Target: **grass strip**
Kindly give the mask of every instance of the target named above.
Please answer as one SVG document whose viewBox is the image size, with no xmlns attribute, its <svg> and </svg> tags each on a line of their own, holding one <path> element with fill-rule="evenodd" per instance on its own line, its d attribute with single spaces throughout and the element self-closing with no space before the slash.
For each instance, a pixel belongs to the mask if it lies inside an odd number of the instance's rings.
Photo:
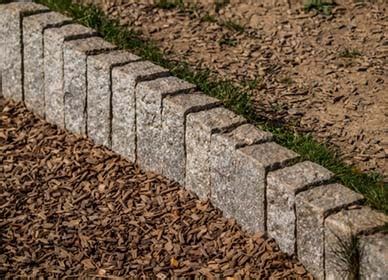
<svg viewBox="0 0 388 280">
<path fill-rule="evenodd" d="M 300 154 L 302 160 L 308 160 L 318 163 L 334 173 L 335 177 L 334 181 L 338 182 L 364 195 L 369 206 L 388 214 L 388 184 L 384 183 L 382 176 L 376 173 L 362 173 L 355 168 L 344 163 L 339 159 L 334 149 L 318 142 L 309 134 L 296 133 L 289 128 L 272 123 L 257 116 L 254 111 L 249 95 L 245 89 L 228 80 L 215 80 L 209 70 L 193 70 L 187 63 L 168 60 L 158 47 L 151 41 L 141 38 L 141 34 L 120 26 L 118 22 L 107 17 L 101 10 L 94 6 L 85 6 L 73 4 L 71 0 L 36 0 L 36 2 L 46 5 L 52 10 L 66 14 L 82 24 L 95 29 L 101 34 L 103 38 L 123 49 L 127 49 L 144 58 L 170 70 L 173 75 L 197 85 L 204 93 L 222 100 L 225 106 L 235 112 L 247 118 L 250 122 L 259 126 L 264 129 L 273 133 L 276 142 Z"/>
</svg>

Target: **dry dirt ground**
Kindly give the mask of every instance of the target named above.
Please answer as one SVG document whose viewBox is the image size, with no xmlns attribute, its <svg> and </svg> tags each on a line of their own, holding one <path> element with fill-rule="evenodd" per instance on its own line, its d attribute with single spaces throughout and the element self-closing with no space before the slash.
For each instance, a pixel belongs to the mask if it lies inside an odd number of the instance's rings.
<svg viewBox="0 0 388 280">
<path fill-rule="evenodd" d="M 92 144 L 89 140 L 66 133 L 35 117 L 22 106 L 0 99 L 0 274 L 0 278 L 34 277 L 41 276 L 52 278 L 93 278 L 117 276 L 124 276 L 136 279 L 172 279 L 183 276 L 200 279 L 218 279 L 228 277 L 234 279 L 313 279 L 300 263 L 279 251 L 274 241 L 259 235 L 252 236 L 242 231 L 234 221 L 223 218 L 221 213 L 208 203 L 199 201 L 193 194 L 157 175 L 142 172 L 135 166 L 104 148 Z"/>
<path fill-rule="evenodd" d="M 170 59 L 187 61 L 193 67 L 212 70 L 218 78 L 227 79 L 243 84 L 249 81 L 256 81 L 256 86 L 250 91 L 257 114 L 269 119 L 291 124 L 296 130 L 311 132 L 319 140 L 338 148 L 340 155 L 346 162 L 354 164 L 362 171 L 376 171 L 388 175 L 388 22 L 388 2 L 384 0 L 367 1 L 339 0 L 329 16 L 313 11 L 305 12 L 298 0 L 281 1 L 269 0 L 243 0 L 217 1 L 205 0 L 187 1 L 184 8 L 163 9 L 154 5 L 155 1 L 113 1 L 101 0 L 95 1 L 81 0 L 81 2 L 96 2 L 112 18 L 119 19 L 121 23 L 142 32 L 145 38 L 154 40 Z"/>
</svg>

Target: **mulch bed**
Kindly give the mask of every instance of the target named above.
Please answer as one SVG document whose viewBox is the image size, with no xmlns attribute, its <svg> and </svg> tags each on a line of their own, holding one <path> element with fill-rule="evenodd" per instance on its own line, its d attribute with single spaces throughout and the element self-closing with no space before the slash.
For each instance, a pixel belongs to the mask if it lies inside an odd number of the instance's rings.
<svg viewBox="0 0 388 280">
<path fill-rule="evenodd" d="M 274 241 L 261 235 L 248 235 L 234 221 L 223 218 L 222 213 L 207 202 L 201 202 L 190 192 L 158 175 L 141 171 L 137 166 L 114 154 L 106 148 L 94 145 L 87 139 L 66 133 L 36 117 L 21 105 L 0 99 L 1 114 L 0 119 L 0 278 L 13 278 L 19 276 L 35 277 L 40 276 L 60 278 L 65 277 L 109 278 L 116 276 L 134 278 L 161 279 L 182 277 L 215 279 L 219 278 L 240 279 L 308 279 L 312 278 L 296 260 L 279 251 Z"/>
</svg>

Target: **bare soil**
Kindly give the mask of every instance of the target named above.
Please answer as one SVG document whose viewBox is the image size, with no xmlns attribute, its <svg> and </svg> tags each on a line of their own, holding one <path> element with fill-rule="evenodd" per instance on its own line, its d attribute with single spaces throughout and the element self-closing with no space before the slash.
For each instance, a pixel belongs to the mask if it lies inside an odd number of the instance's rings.
<svg viewBox="0 0 388 280">
<path fill-rule="evenodd" d="M 167 54 L 168 58 L 187 62 L 193 67 L 200 69 L 209 69 L 219 78 L 232 80 L 243 85 L 255 81 L 255 86 L 250 91 L 257 114 L 265 118 L 286 123 L 298 131 L 310 132 L 320 141 L 338 148 L 339 154 L 345 161 L 356 166 L 360 171 L 375 171 L 388 175 L 388 167 L 388 4 L 385 0 L 367 1 L 340 0 L 328 16 L 316 11 L 305 12 L 299 1 L 249 0 L 218 1 L 226 4 L 216 5 L 214 1 L 207 0 L 185 1 L 185 8 L 163 9 L 156 6 L 154 1 L 92 1 L 84 0 L 80 2 L 96 2 L 112 18 L 119 19 L 122 24 L 140 31 L 146 39 L 151 39 Z"/>
<path fill-rule="evenodd" d="M 114 276 L 137 279 L 175 279 L 179 277 L 202 279 L 282 279 L 312 279 L 303 266 L 294 259 L 280 252 L 274 241 L 261 235 L 252 236 L 241 230 L 234 220 L 228 220 L 208 202 L 201 202 L 193 194 L 157 175 L 143 172 L 136 166 L 100 146 L 95 146 L 88 140 L 62 131 L 36 117 L 22 106 L 0 98 L 0 279 L 45 277 L 52 278 L 110 278 Z"/>
</svg>

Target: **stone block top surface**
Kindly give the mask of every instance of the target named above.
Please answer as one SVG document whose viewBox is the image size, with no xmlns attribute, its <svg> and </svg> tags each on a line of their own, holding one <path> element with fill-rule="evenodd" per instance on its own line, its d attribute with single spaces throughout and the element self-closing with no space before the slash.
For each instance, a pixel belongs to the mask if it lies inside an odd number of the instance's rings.
<svg viewBox="0 0 388 280">
<path fill-rule="evenodd" d="M 97 31 L 79 24 L 69 24 L 63 26 L 59 28 L 55 28 L 45 31 L 47 32 L 54 33 L 64 38 L 75 37 L 73 36 L 82 35 L 97 35 Z"/>
<path fill-rule="evenodd" d="M 49 12 L 47 13 L 42 13 L 29 16 L 25 18 L 24 19 L 24 23 L 28 23 L 29 26 L 40 29 L 49 26 L 57 26 L 58 24 L 65 23 L 70 23 L 72 20 L 70 18 L 63 15 L 59 13 L 53 12 Z"/>
<path fill-rule="evenodd" d="M 112 52 L 95 55 L 90 57 L 89 59 L 92 60 L 94 64 L 99 66 L 101 67 L 108 68 L 115 65 L 132 61 L 140 60 L 140 57 L 137 56 L 127 51 L 121 50 L 113 50 Z"/>
<path fill-rule="evenodd" d="M 266 142 L 272 140 L 273 137 L 271 133 L 263 131 L 251 124 L 244 124 L 239 126 L 230 132 L 216 135 L 218 141 L 222 141 L 224 144 L 229 145 L 234 147 L 232 148 L 238 148 L 243 146 L 257 144 Z"/>
<path fill-rule="evenodd" d="M 297 201 L 303 202 L 304 205 L 308 205 L 314 209 L 315 211 L 324 215 L 326 213 L 331 210 L 336 209 L 347 206 L 357 201 L 360 201 L 364 199 L 363 196 L 340 184 L 330 184 L 317 187 L 300 193 L 297 197 Z"/>
<path fill-rule="evenodd" d="M 166 77 L 169 73 L 169 70 L 168 70 L 149 61 L 137 61 L 139 62 L 135 62 L 119 67 L 118 66 L 115 70 L 127 75 L 131 78 L 137 81 L 141 81 L 147 79 L 151 79 L 158 76 L 163 72 Z"/>
<path fill-rule="evenodd" d="M 195 85 L 192 84 L 185 81 L 172 76 L 164 77 L 153 80 L 142 82 L 138 85 L 137 90 L 142 92 L 146 92 L 148 94 L 158 94 L 162 96 L 166 96 L 170 94 L 181 93 L 179 92 L 184 92 L 195 89 Z"/>
<path fill-rule="evenodd" d="M 245 118 L 242 117 L 223 107 L 213 108 L 214 109 L 199 112 L 192 115 L 190 114 L 188 118 L 194 123 L 198 125 L 203 129 L 211 133 L 221 131 L 224 129 L 228 128 L 232 125 L 242 124 L 246 122 Z"/>
<path fill-rule="evenodd" d="M 355 209 L 343 210 L 337 213 L 326 218 L 325 224 L 328 228 L 332 229 L 336 229 L 340 232 L 346 232 L 350 230 L 353 234 L 367 233 L 377 228 L 384 226 L 385 223 L 388 223 L 388 216 L 383 213 L 373 210 L 370 207 L 364 206 Z"/>
<path fill-rule="evenodd" d="M 277 170 L 269 173 L 267 179 L 268 185 L 282 188 L 291 193 L 295 194 L 307 187 L 315 184 L 323 182 L 333 177 L 333 173 L 321 166 L 315 163 L 308 161 L 298 163 L 292 166 Z"/>
<path fill-rule="evenodd" d="M 299 156 L 298 154 L 290 150 L 285 148 L 274 142 L 269 142 L 261 144 L 256 144 L 251 146 L 247 146 L 238 150 L 253 160 L 259 165 L 266 169 L 266 170 L 270 170 L 274 168 L 283 166 L 289 162 L 298 158 Z"/>
<path fill-rule="evenodd" d="M 23 13 L 36 12 L 40 12 L 49 11 L 49 9 L 43 5 L 32 2 L 12 2 L 12 3 L 0 5 L 0 12 L 15 13 Z"/>
<path fill-rule="evenodd" d="M 98 51 L 110 50 L 115 48 L 116 47 L 112 44 L 99 37 L 89 37 L 91 38 L 79 39 L 75 40 L 66 42 L 66 47 L 80 53 L 89 54 L 93 54 L 93 52 Z"/>
<path fill-rule="evenodd" d="M 221 105 L 223 103 L 217 99 L 201 93 L 199 91 L 194 93 L 184 94 L 172 96 L 168 96 L 164 99 L 164 103 L 169 105 L 169 107 L 174 109 L 178 112 L 183 113 L 187 113 L 196 108 L 200 108 L 217 104 Z"/>
</svg>

